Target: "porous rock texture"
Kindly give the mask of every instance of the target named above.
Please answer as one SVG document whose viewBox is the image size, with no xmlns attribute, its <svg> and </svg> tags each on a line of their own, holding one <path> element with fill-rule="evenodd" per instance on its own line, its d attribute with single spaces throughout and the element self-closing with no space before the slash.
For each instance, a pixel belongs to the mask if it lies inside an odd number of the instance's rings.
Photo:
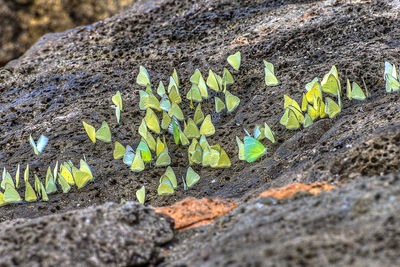
<svg viewBox="0 0 400 267">
<path fill-rule="evenodd" d="M 159 247 L 174 238 L 171 222 L 161 216 L 155 214 L 153 210 L 134 202 L 128 202 L 123 205 L 108 203 L 98 206 L 56 215 L 45 216 L 34 219 L 17 219 L 0 224 L 0 237 L 2 241 L 0 245 L 0 265 L 5 266 L 130 266 L 155 264 L 163 258 L 163 254 Z"/>
<path fill-rule="evenodd" d="M 260 198 L 241 206 L 229 215 L 217 220 L 207 228 L 194 230 L 191 236 L 170 251 L 168 262 L 174 266 L 335 266 L 395 266 L 399 264 L 400 230 L 400 174 L 355 180 L 337 189 L 314 196 L 303 194 L 299 194 L 287 200 L 278 200 L 270 198 Z"/>
<path fill-rule="evenodd" d="M 43 35 L 50 32 L 59 32 L 79 26 L 89 24 L 107 18 L 120 12 L 132 4 L 135 0 L 0 0 L 0 66 L 4 66 L 7 62 L 20 56 L 34 43 Z"/>
<path fill-rule="evenodd" d="M 186 253 L 172 251 L 168 262 L 226 264 L 232 257 L 232 250 L 243 256 L 242 263 L 253 262 L 267 255 L 273 261 L 301 263 L 305 254 L 314 253 L 305 262 L 318 265 L 331 245 L 335 246 L 343 233 L 349 236 L 351 256 L 342 248 L 333 249 L 325 261 L 341 263 L 362 262 L 372 247 L 376 250 L 369 259 L 384 264 L 396 263 L 396 259 L 389 255 L 399 245 L 396 238 L 390 239 L 391 226 L 383 221 L 390 213 L 396 218 L 396 202 L 378 200 L 363 202 L 362 198 L 375 199 L 368 194 L 375 189 L 384 194 L 392 194 L 396 199 L 397 176 L 384 176 L 399 172 L 400 132 L 399 93 L 386 93 L 383 77 L 384 61 L 398 64 L 400 44 L 399 1 L 344 1 L 340 0 L 312 1 L 275 0 L 271 1 L 218 0 L 196 1 L 153 0 L 137 2 L 125 12 L 100 22 L 59 33 L 45 35 L 20 58 L 0 69 L 0 166 L 14 174 L 19 163 L 24 168 L 27 164 L 43 181 L 48 166 L 54 167 L 55 163 L 70 160 L 77 164 L 84 154 L 96 178 L 80 191 L 74 188 L 67 194 L 58 193 L 49 197 L 49 202 L 0 207 L 0 221 L 7 221 L 17 218 L 31 218 L 64 212 L 124 199 L 133 200 L 137 189 L 146 186 L 146 205 L 161 206 L 172 204 L 188 196 L 229 198 L 244 207 L 220 220 L 198 239 L 197 245 L 206 248 L 203 254 L 194 249 Z M 224 169 L 203 168 L 197 165 L 192 166 L 202 178 L 191 190 L 183 190 L 182 180 L 188 167 L 187 148 L 175 145 L 171 135 L 165 134 L 179 186 L 171 196 L 157 196 L 157 186 L 165 168 L 154 168 L 147 164 L 144 172 L 134 173 L 120 160 L 113 160 L 113 143 L 91 142 L 83 129 L 82 119 L 98 129 L 103 121 L 108 121 L 114 140 L 135 148 L 141 140 L 137 131 L 145 112 L 139 110 L 139 86 L 135 84 L 140 64 L 149 71 L 154 90 L 161 79 L 166 85 L 174 67 L 179 74 L 183 101 L 181 107 L 187 119 L 194 114 L 185 96 L 190 86 L 189 78 L 198 67 L 206 78 L 210 68 L 221 75 L 224 67 L 230 68 L 236 82 L 227 89 L 241 99 L 238 109 L 231 113 L 215 113 L 213 98 L 202 102 L 203 113 L 211 114 L 216 133 L 208 138 L 210 145 L 220 144 L 231 158 L 232 167 Z M 336 64 L 343 92 L 348 78 L 363 86 L 363 79 L 372 96 L 365 101 L 350 101 L 342 94 L 343 110 L 333 119 L 319 119 L 306 129 L 290 131 L 279 123 L 283 110 L 283 95 L 287 94 L 300 102 L 305 84 L 317 76 L 321 79 Z M 269 205 L 257 202 L 245 203 L 267 189 L 294 183 L 327 182 L 342 187 L 315 197 L 291 198 L 281 205 Z M 267 156 L 251 164 L 239 160 L 235 136 L 244 137 L 243 127 L 251 131 L 255 124 L 268 123 L 276 134 L 277 144 L 262 140 L 268 151 Z M 352 220 L 353 213 L 345 210 L 346 220 L 341 219 L 340 207 L 328 205 L 329 201 L 341 205 L 354 195 L 366 207 Z M 280 85 L 272 88 L 265 85 L 263 59 L 273 62 Z M 49 137 L 49 143 L 39 156 L 35 156 L 28 142 L 30 133 L 36 140 L 42 133 Z M 121 124 L 116 123 L 111 98 L 117 90 L 121 91 L 124 104 Z M 180 232 L 167 248 L 178 247 L 185 239 L 196 240 L 196 229 Z M 242 64 L 239 71 L 233 71 L 226 61 L 227 56 L 241 50 Z M 307 227 L 309 222 L 315 227 L 323 241 L 320 250 L 314 248 L 320 244 L 309 237 L 314 228 Z M 252 250 L 249 258 L 235 249 L 248 239 Z M 387 186 L 378 176 L 393 177 L 393 187 Z M 257 219 L 257 214 L 274 225 L 269 233 L 264 222 Z M 291 252 L 290 248 L 301 249 L 303 240 L 307 251 Z M 385 230 L 390 234 L 371 236 L 376 231 Z M 288 250 L 273 250 L 281 245 L 288 245 Z M 216 249 L 221 255 L 207 249 L 207 244 Z M 258 231 L 258 227 L 272 236 L 267 236 Z M 211 95 L 224 96 L 210 90 Z M 232 242 L 222 242 L 224 236 Z M 359 231 L 351 236 L 351 229 Z M 281 222 L 279 218 L 291 218 Z M 366 227 L 357 224 L 362 221 Z"/>
</svg>

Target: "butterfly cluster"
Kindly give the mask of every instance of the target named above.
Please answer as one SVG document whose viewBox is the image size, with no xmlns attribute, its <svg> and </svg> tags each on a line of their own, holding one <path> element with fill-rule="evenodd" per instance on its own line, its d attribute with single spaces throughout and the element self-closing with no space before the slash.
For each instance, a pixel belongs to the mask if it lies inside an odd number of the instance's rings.
<svg viewBox="0 0 400 267">
<path fill-rule="evenodd" d="M 26 202 L 32 202 L 40 200 L 44 201 L 48 201 L 48 195 L 56 193 L 58 191 L 56 183 L 58 183 L 64 193 L 68 193 L 70 190 L 72 185 L 76 185 L 80 189 L 86 185 L 86 184 L 94 179 L 89 166 L 85 160 L 81 159 L 79 169 L 75 167 L 71 161 L 65 162 L 61 164 L 58 170 L 58 161 L 55 165 L 53 173 L 49 165 L 46 175 L 45 183 L 43 184 L 36 174 L 34 174 L 34 186 L 33 188 L 29 181 L 29 165 L 26 166 L 24 173 L 24 185 L 25 189 L 24 200 Z M 4 167 L 2 177 L 2 181 L 0 185 L 4 192 L 5 193 L 0 193 L 0 206 L 1 206 L 13 203 L 19 203 L 24 202 L 17 190 L 21 188 L 20 175 L 20 165 L 18 165 L 15 176 L 15 180 Z"/>
<path fill-rule="evenodd" d="M 197 104 L 193 117 L 186 117 L 180 106 L 183 102 L 180 90 L 182 86 L 175 68 L 169 79 L 168 87 L 161 80 L 156 90 L 153 92 L 150 76 L 145 67 L 141 66 L 135 82 L 146 89 L 139 91 L 139 109 L 146 112 L 138 129 L 141 140 L 135 150 L 129 144 L 125 146 L 118 141 L 114 141 L 114 159 L 121 159 L 134 172 L 141 172 L 145 170 L 147 164 L 157 167 L 167 167 L 166 173 L 160 178 L 158 194 L 172 194 L 177 186 L 175 174 L 170 166 L 172 161 L 164 133 L 172 134 L 175 145 L 188 146 L 188 153 L 189 165 L 198 164 L 203 167 L 226 168 L 231 166 L 231 162 L 227 153 L 219 144 L 210 145 L 206 138 L 215 134 L 215 128 L 210 114 L 205 115 L 200 104 L 211 97 L 210 89 L 214 91 L 215 112 L 219 113 L 225 110 L 229 113 L 233 112 L 239 106 L 240 100 L 237 96 L 228 91 L 228 86 L 234 83 L 233 75 L 224 67 L 222 77 L 209 69 L 207 80 L 203 78 L 201 71 L 197 69 L 190 78 L 191 87 L 186 94 L 186 99 L 190 101 L 190 108 L 194 109 L 194 102 Z M 83 122 L 83 127 L 94 144 L 96 139 L 106 142 L 111 142 L 111 133 L 105 121 L 97 132 L 93 126 Z M 191 187 L 200 180 L 200 176 L 189 166 L 183 184 L 185 189 Z M 116 113 L 117 123 L 121 121 L 122 101 L 122 94 L 118 91 L 112 98 Z M 226 58 L 234 70 L 239 70 L 242 55 L 238 52 Z M 143 203 L 145 199 L 145 188 L 143 187 L 136 192 L 138 200 Z M 224 102 L 218 94 L 223 94 Z"/>
</svg>

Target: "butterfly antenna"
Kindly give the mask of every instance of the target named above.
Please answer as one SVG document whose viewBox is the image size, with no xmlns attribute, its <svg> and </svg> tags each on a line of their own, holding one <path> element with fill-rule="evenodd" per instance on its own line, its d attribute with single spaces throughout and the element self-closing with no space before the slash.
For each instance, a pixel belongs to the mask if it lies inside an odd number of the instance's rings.
<svg viewBox="0 0 400 267">
<path fill-rule="evenodd" d="M 248 131 L 244 128 L 243 129 L 247 135 L 251 137 L 251 136 Z"/>
</svg>

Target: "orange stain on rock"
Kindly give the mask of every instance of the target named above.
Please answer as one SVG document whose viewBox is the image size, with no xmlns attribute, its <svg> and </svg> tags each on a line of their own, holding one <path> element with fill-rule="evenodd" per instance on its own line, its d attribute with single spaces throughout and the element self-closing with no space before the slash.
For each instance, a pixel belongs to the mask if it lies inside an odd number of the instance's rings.
<svg viewBox="0 0 400 267">
<path fill-rule="evenodd" d="M 328 183 L 322 182 L 324 183 L 318 183 L 306 184 L 296 183 L 280 188 L 276 188 L 270 189 L 260 194 L 258 197 L 273 197 L 279 199 L 286 198 L 291 196 L 301 191 L 305 191 L 310 193 L 314 195 L 321 193 L 323 191 L 327 191 L 331 190 L 335 188 L 336 187 Z"/>
<path fill-rule="evenodd" d="M 217 218 L 226 214 L 232 210 L 237 207 L 237 204 L 231 201 L 226 200 L 219 198 L 206 198 L 198 199 L 191 197 L 185 199 L 174 204 L 170 206 L 164 207 L 156 207 L 154 212 L 165 214 L 174 219 L 175 223 L 175 230 L 183 230 L 191 228 L 209 224 Z"/>
</svg>

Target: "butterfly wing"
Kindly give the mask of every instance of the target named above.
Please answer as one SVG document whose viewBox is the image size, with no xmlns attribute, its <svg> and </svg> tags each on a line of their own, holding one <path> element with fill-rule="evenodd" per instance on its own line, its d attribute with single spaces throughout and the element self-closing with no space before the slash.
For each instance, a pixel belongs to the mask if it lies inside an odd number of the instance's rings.
<svg viewBox="0 0 400 267">
<path fill-rule="evenodd" d="M 110 129 L 108 125 L 105 121 L 103 121 L 101 127 L 96 131 L 95 135 L 96 139 L 97 139 L 104 142 L 109 143 L 111 142 L 111 133 Z"/>
<path fill-rule="evenodd" d="M 246 161 L 250 163 L 255 161 L 261 157 L 266 154 L 266 148 L 257 140 L 249 136 L 245 136 L 244 139 L 244 156 Z"/>
<path fill-rule="evenodd" d="M 241 55 L 240 51 L 236 52 L 235 54 L 228 56 L 227 60 L 228 62 L 232 67 L 233 68 L 237 71 L 239 70 L 241 62 Z"/>
<path fill-rule="evenodd" d="M 200 175 L 195 172 L 191 167 L 189 167 L 186 174 L 186 183 L 188 188 L 192 187 L 195 184 L 200 180 Z"/>
<path fill-rule="evenodd" d="M 240 101 L 240 98 L 232 94 L 228 91 L 226 91 L 225 94 L 225 100 L 228 113 L 230 113 L 234 111 L 239 105 Z"/>
<path fill-rule="evenodd" d="M 210 136 L 214 134 L 215 134 L 215 129 L 214 125 L 213 125 L 211 120 L 211 116 L 208 114 L 205 118 L 200 128 L 200 135 Z"/>
<path fill-rule="evenodd" d="M 145 195 L 146 197 L 145 190 L 145 186 L 143 186 L 138 190 L 136 192 L 136 197 L 139 203 L 144 204 L 145 200 Z"/>
<path fill-rule="evenodd" d="M 172 185 L 168 180 L 164 180 L 159 186 L 157 191 L 158 195 L 167 195 L 175 193 Z"/>
<path fill-rule="evenodd" d="M 244 151 L 244 144 L 236 135 L 236 140 L 238 147 L 238 154 L 239 160 L 245 160 Z"/>
<path fill-rule="evenodd" d="M 40 153 L 42 153 L 44 149 L 48 142 L 48 138 L 46 136 L 42 135 L 41 135 L 37 143 L 36 148 L 37 146 L 37 151 Z"/>
</svg>

